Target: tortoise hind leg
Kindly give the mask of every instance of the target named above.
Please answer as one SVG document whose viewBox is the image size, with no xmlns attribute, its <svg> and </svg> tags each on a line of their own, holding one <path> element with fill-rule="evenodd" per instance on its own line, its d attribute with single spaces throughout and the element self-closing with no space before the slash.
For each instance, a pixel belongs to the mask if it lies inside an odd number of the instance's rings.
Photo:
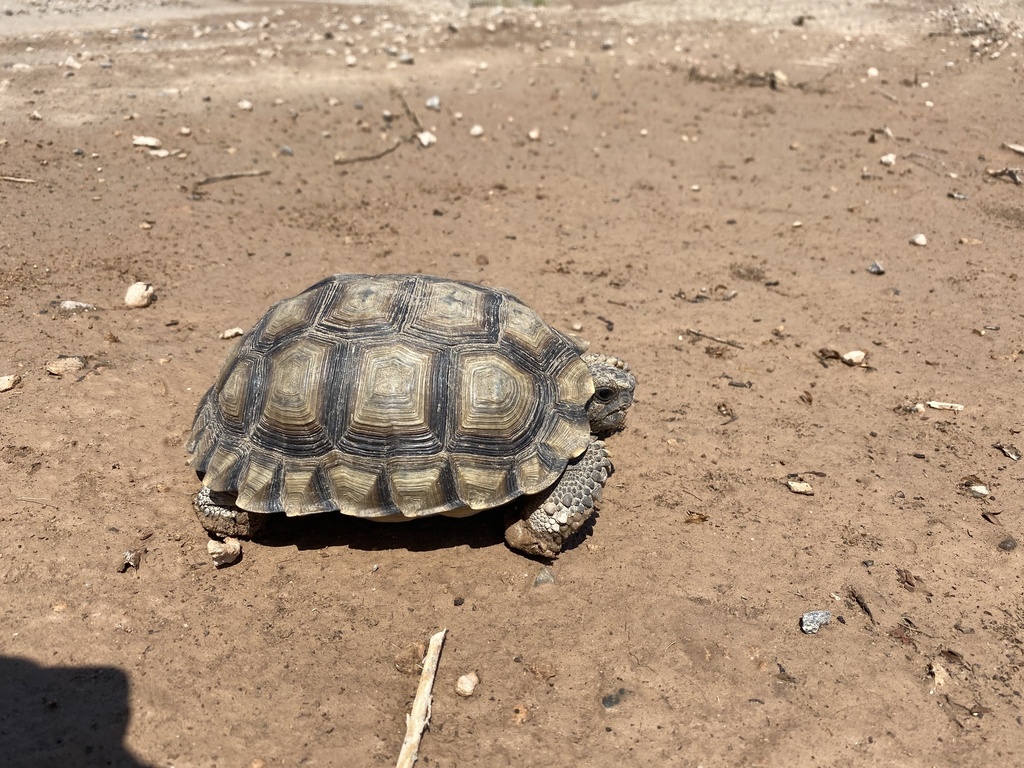
<svg viewBox="0 0 1024 768">
<path fill-rule="evenodd" d="M 557 556 L 566 540 L 590 518 L 604 486 L 613 469 L 610 455 L 602 441 L 593 439 L 585 453 L 568 465 L 564 473 L 549 491 L 530 498 L 524 512 L 506 517 L 506 541 L 510 547 L 531 555 L 551 558 Z"/>
<path fill-rule="evenodd" d="M 202 525 L 210 534 L 221 537 L 230 536 L 250 537 L 258 532 L 262 527 L 262 516 L 250 513 L 234 505 L 235 498 L 233 494 L 212 491 L 204 486 L 193 499 L 193 506 Z"/>
</svg>

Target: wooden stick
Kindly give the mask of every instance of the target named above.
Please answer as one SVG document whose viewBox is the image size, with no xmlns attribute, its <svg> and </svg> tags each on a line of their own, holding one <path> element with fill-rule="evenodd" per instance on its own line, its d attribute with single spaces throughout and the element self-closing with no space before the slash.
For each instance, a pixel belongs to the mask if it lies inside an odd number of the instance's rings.
<svg viewBox="0 0 1024 768">
<path fill-rule="evenodd" d="M 193 187 L 196 187 L 226 181 L 250 177 L 258 177 L 267 175 L 271 172 L 267 170 L 253 170 L 249 171 L 230 173 L 208 177 L 196 182 Z"/>
<path fill-rule="evenodd" d="M 702 338 L 719 343 L 731 346 L 739 349 L 743 349 L 743 346 L 737 342 L 717 337 L 707 334 L 695 329 L 687 329 L 687 333 L 696 337 Z"/>
<path fill-rule="evenodd" d="M 429 723 L 432 697 L 431 693 L 435 678 L 440 654 L 447 630 L 443 629 L 431 637 L 427 652 L 424 658 L 421 676 L 411 711 L 406 718 L 407 729 L 396 768 L 412 768 L 418 757 L 418 750 L 423 731 Z"/>
<path fill-rule="evenodd" d="M 37 182 L 35 179 L 19 177 L 9 176 L 0 176 L 0 180 L 10 182 L 32 184 Z"/>
</svg>

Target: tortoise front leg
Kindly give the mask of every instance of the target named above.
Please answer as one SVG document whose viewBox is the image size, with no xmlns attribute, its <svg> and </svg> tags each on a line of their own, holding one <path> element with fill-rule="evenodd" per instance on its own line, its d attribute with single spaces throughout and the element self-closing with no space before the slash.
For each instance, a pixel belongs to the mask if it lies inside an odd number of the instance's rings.
<svg viewBox="0 0 1024 768">
<path fill-rule="evenodd" d="M 234 505 L 235 498 L 233 494 L 212 491 L 204 486 L 193 499 L 193 506 L 202 525 L 209 533 L 219 537 L 232 536 L 251 537 L 261 528 L 261 516 L 252 514 Z"/>
<path fill-rule="evenodd" d="M 602 441 L 593 439 L 585 453 L 568 465 L 564 473 L 549 491 L 530 498 L 523 513 L 508 516 L 505 538 L 510 547 L 530 555 L 553 558 L 560 552 L 564 542 L 590 518 L 604 486 L 613 469 L 610 455 Z"/>
</svg>

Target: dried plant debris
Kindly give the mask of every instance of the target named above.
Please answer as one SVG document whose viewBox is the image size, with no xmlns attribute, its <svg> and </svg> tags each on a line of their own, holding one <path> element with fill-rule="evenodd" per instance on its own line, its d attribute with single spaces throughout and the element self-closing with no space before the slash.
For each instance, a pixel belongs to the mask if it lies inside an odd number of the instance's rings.
<svg viewBox="0 0 1024 768">
<path fill-rule="evenodd" d="M 739 292 L 723 284 L 718 284 L 712 287 L 703 287 L 697 290 L 688 297 L 682 288 L 670 297 L 675 300 L 680 300 L 692 303 L 701 303 L 709 301 L 730 301 L 737 297 Z"/>
<path fill-rule="evenodd" d="M 142 557 L 146 550 L 143 548 L 142 549 L 126 550 L 122 555 L 122 562 L 119 563 L 117 570 L 120 573 L 124 573 L 130 569 L 138 570 L 140 566 Z"/>
<path fill-rule="evenodd" d="M 1004 178 L 1010 180 L 1016 185 L 1024 185 L 1024 169 L 1005 167 L 1001 169 L 987 169 L 986 172 L 990 177 L 997 178 Z"/>
<path fill-rule="evenodd" d="M 867 353 L 860 350 L 854 350 L 843 353 L 831 348 L 821 348 L 814 354 L 823 367 L 829 367 L 829 361 L 838 361 L 849 367 L 858 367 L 873 371 L 875 369 L 867 363 Z"/>
<path fill-rule="evenodd" d="M 913 574 L 909 569 L 901 568 L 896 568 L 897 579 L 900 585 L 904 587 L 907 591 L 914 592 L 919 591 L 924 595 L 928 597 L 932 597 L 932 592 L 926 588 L 924 581 L 920 577 Z"/>
<path fill-rule="evenodd" d="M 1014 461 L 1018 461 L 1021 457 L 1021 453 L 1019 449 L 1012 445 L 999 443 L 995 443 L 992 447 L 1000 451 L 1008 458 Z"/>
<path fill-rule="evenodd" d="M 54 300 L 49 303 L 48 307 L 57 317 L 66 318 L 85 313 L 99 310 L 99 307 L 87 302 L 75 300 Z"/>
<path fill-rule="evenodd" d="M 422 662 L 426 649 L 425 643 L 420 642 L 415 642 L 406 646 L 397 653 L 394 658 L 395 669 L 404 674 L 419 674 L 422 668 Z"/>
<path fill-rule="evenodd" d="M 956 412 L 960 412 L 964 410 L 965 406 L 961 404 L 938 401 L 928 401 L 924 404 L 930 408 L 938 410 L 948 410 Z"/>
<path fill-rule="evenodd" d="M 864 613 L 868 617 L 872 624 L 877 624 L 872 612 L 865 598 L 859 591 L 852 587 L 850 587 L 848 593 L 849 599 L 853 601 Z"/>
<path fill-rule="evenodd" d="M 789 673 L 781 663 L 777 662 L 776 661 L 778 669 L 776 676 L 781 681 L 788 683 L 796 684 L 799 681 L 796 677 Z"/>
<path fill-rule="evenodd" d="M 1002 526 L 1002 524 L 998 519 L 1001 512 L 1000 510 L 987 509 L 982 514 L 983 519 L 993 525 Z"/>
<path fill-rule="evenodd" d="M 973 474 L 961 478 L 959 487 L 962 494 L 975 498 L 987 498 L 991 495 L 989 489 L 978 476 Z"/>
</svg>

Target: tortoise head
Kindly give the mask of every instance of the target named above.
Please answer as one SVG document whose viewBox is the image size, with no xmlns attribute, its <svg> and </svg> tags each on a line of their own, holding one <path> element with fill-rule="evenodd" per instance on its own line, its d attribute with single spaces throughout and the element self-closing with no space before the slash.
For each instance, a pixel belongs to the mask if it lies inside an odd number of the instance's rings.
<svg viewBox="0 0 1024 768">
<path fill-rule="evenodd" d="M 582 357 L 589 367 L 596 391 L 586 406 L 592 432 L 600 437 L 620 430 L 624 424 L 626 413 L 633 403 L 636 378 L 630 373 L 628 364 L 617 358 L 595 354 L 587 354 Z"/>
</svg>

